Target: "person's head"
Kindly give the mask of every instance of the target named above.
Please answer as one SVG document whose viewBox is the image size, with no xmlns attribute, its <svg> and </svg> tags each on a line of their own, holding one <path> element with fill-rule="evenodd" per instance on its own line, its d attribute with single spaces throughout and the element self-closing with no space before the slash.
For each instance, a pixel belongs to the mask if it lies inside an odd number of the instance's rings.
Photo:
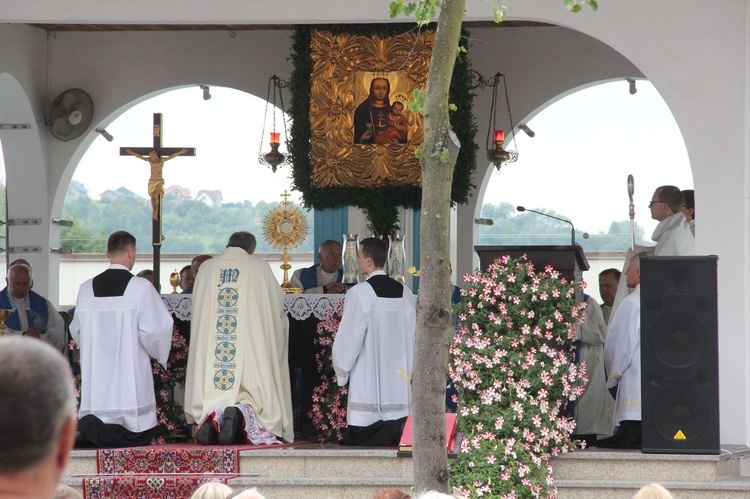
<svg viewBox="0 0 750 499">
<path fill-rule="evenodd" d="M 227 499 L 233 498 L 242 499 L 266 499 L 255 487 L 251 487 L 253 488 L 246 489 L 239 492 L 236 492 L 228 497 Z"/>
<path fill-rule="evenodd" d="M 372 499 L 410 499 L 411 497 L 410 495 L 400 490 L 396 489 L 383 489 L 375 491 L 373 495 Z"/>
<path fill-rule="evenodd" d="M 27 296 L 31 288 L 33 280 L 33 274 L 31 269 L 29 266 L 22 264 L 14 264 L 8 270 L 8 274 L 6 278 L 6 283 L 10 293 L 15 299 L 22 299 Z"/>
<path fill-rule="evenodd" d="M 126 231 L 118 231 L 111 234 L 108 239 L 107 246 L 107 255 L 111 263 L 123 265 L 131 270 L 136 260 L 136 238 Z"/>
<path fill-rule="evenodd" d="M 674 214 L 681 212 L 682 196 L 682 192 L 676 187 L 671 185 L 659 186 L 655 191 L 649 204 L 652 218 L 658 221 L 662 221 Z"/>
<path fill-rule="evenodd" d="M 653 255 L 649 252 L 640 252 L 632 256 L 629 262 L 628 267 L 625 272 L 626 278 L 626 283 L 629 288 L 635 288 L 640 282 L 641 278 L 640 271 L 640 267 L 641 257 L 645 255 Z"/>
<path fill-rule="evenodd" d="M 404 105 L 399 101 L 394 101 L 391 106 L 392 110 L 395 115 L 400 115 L 404 109 Z"/>
<path fill-rule="evenodd" d="M 151 150 L 149 153 L 149 158 L 153 161 L 159 160 L 160 156 L 156 150 Z"/>
<path fill-rule="evenodd" d="M 186 265 L 181 269 L 180 274 L 180 286 L 182 290 L 185 290 L 192 286 L 194 282 L 194 275 L 192 271 L 191 265 Z"/>
<path fill-rule="evenodd" d="M 340 268 L 342 261 L 342 247 L 340 243 L 334 240 L 327 240 L 321 244 L 319 248 L 318 259 L 322 270 L 328 273 L 334 273 Z"/>
<path fill-rule="evenodd" d="M 673 495 L 666 489 L 662 486 L 656 483 L 652 483 L 641 488 L 633 497 L 633 499 L 672 499 Z"/>
<path fill-rule="evenodd" d="M 231 235 L 226 246 L 227 248 L 232 247 L 237 247 L 245 250 L 249 254 L 253 254 L 255 250 L 256 246 L 256 239 L 254 235 L 248 232 L 244 231 L 238 231 Z"/>
<path fill-rule="evenodd" d="M 153 283 L 154 277 L 154 271 L 150 269 L 144 269 L 137 273 L 137 277 L 141 277 L 148 280 Z"/>
<path fill-rule="evenodd" d="M 370 97 L 372 100 L 385 102 L 387 105 L 390 92 L 390 81 L 386 78 L 373 78 L 370 85 Z"/>
<path fill-rule="evenodd" d="M 4 491 L 16 489 L 27 493 L 34 489 L 40 497 L 52 497 L 68 461 L 68 457 L 73 446 L 77 424 L 76 406 L 72 374 L 65 357 L 48 344 L 29 338 L 14 336 L 3 338 L 0 343 L 0 424 L 4 430 L 0 434 L 0 488 Z"/>
<path fill-rule="evenodd" d="M 361 241 L 358 256 L 359 271 L 363 274 L 368 275 L 374 271 L 384 268 L 388 253 L 388 249 L 386 243 L 382 240 L 378 238 L 368 238 Z"/>
<path fill-rule="evenodd" d="M 231 495 L 234 491 L 227 485 L 217 481 L 211 481 L 205 483 L 193 492 L 190 499 L 225 499 Z"/>
<path fill-rule="evenodd" d="M 690 189 L 682 191 L 682 199 L 681 210 L 683 214 L 688 222 L 695 220 L 695 211 L 694 190 Z"/>
<path fill-rule="evenodd" d="M 18 264 L 29 266 L 27 267 L 31 268 L 31 264 L 26 260 L 20 258 L 13 261 L 9 264 L 9 267 L 11 267 L 15 265 L 20 265 Z"/>
<path fill-rule="evenodd" d="M 606 305 L 611 307 L 614 302 L 621 275 L 621 271 L 615 268 L 609 268 L 599 273 L 599 290 L 602 300 Z"/>
<path fill-rule="evenodd" d="M 194 279 L 197 277 L 200 266 L 207 260 L 212 258 L 212 255 L 199 255 L 193 258 L 190 265 Z"/>
</svg>

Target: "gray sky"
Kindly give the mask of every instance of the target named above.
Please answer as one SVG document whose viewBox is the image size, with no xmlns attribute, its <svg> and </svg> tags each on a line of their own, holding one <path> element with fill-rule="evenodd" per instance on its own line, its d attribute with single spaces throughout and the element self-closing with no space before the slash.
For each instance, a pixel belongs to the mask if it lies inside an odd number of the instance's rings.
<svg viewBox="0 0 750 499">
<path fill-rule="evenodd" d="M 520 131 L 517 138 L 519 159 L 516 163 L 502 166 L 501 172 L 492 175 L 483 203 L 507 202 L 514 205 L 551 210 L 572 220 L 578 230 L 594 233 L 608 230 L 611 220 L 629 220 L 629 200 L 627 190 L 627 175 L 633 173 L 635 188 L 635 220 L 646 229 L 646 235 L 650 236 L 656 225 L 647 206 L 657 186 L 673 184 L 682 189 L 693 188 L 693 180 L 686 149 L 676 123 L 665 102 L 648 81 L 637 81 L 637 94 L 630 95 L 625 80 L 583 89 L 552 104 L 527 123 L 536 134 L 533 139 Z M 506 144 L 506 149 L 512 149 L 514 144 Z M 518 216 L 538 216 L 526 213 Z"/>
</svg>

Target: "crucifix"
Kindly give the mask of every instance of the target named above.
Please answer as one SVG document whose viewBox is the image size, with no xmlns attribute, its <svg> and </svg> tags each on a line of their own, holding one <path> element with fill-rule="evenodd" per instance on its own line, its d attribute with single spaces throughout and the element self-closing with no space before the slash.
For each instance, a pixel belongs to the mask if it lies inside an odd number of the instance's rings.
<svg viewBox="0 0 750 499">
<path fill-rule="evenodd" d="M 168 148 L 162 146 L 162 113 L 153 113 L 153 147 L 134 147 L 130 148 L 120 147 L 120 156 L 131 155 L 150 163 L 151 170 L 148 186 L 148 192 L 151 199 L 152 211 L 152 236 L 154 284 L 158 292 L 160 287 L 160 250 L 162 242 L 162 203 L 164 192 L 163 166 L 165 162 L 178 156 L 196 156 L 195 148 Z"/>
</svg>

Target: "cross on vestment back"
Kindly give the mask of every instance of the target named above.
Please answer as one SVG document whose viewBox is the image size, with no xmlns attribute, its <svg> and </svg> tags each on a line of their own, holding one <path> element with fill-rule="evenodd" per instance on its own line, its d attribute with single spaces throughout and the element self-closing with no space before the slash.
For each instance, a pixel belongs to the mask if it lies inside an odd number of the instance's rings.
<svg viewBox="0 0 750 499">
<path fill-rule="evenodd" d="M 154 285 L 159 291 L 160 265 L 160 249 L 162 242 L 162 201 L 164 193 L 164 181 L 162 173 L 164 162 L 179 156 L 196 156 L 196 148 L 162 147 L 162 113 L 153 113 L 153 147 L 120 147 L 120 156 L 130 155 L 149 162 L 151 169 L 151 174 L 148 185 L 148 192 L 151 199 L 152 209 L 152 234 Z"/>
</svg>

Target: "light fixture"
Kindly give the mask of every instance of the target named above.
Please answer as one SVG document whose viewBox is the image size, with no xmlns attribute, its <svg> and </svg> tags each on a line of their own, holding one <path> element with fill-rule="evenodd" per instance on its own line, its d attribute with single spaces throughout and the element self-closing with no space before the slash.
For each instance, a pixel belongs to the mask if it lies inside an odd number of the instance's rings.
<svg viewBox="0 0 750 499">
<path fill-rule="evenodd" d="M 31 128 L 30 124 L 0 124 L 0 130 L 26 130 Z"/>
<path fill-rule="evenodd" d="M 210 100 L 211 98 L 210 90 L 209 86 L 205 85 L 199 85 L 199 88 L 202 89 L 203 93 L 203 100 Z"/>
<path fill-rule="evenodd" d="M 526 133 L 528 137 L 532 138 L 535 137 L 536 133 L 525 124 L 523 124 L 519 126 L 520 129 Z"/>
<path fill-rule="evenodd" d="M 111 142 L 113 141 L 113 137 L 110 133 L 105 130 L 107 129 L 98 128 L 94 128 L 94 132 L 98 133 L 108 141 Z"/>
<path fill-rule="evenodd" d="M 490 226 L 494 225 L 494 219 L 488 218 L 475 218 L 474 223 L 478 225 L 485 225 Z"/>
<path fill-rule="evenodd" d="M 61 248 L 52 247 L 50 250 L 51 254 L 56 254 L 65 255 L 72 254 L 74 253 L 74 249 L 69 247 L 67 248 Z"/>
<path fill-rule="evenodd" d="M 51 222 L 54 225 L 58 225 L 62 227 L 72 227 L 74 226 L 74 222 L 70 220 L 58 219 L 52 219 Z"/>
<path fill-rule="evenodd" d="M 626 78 L 626 80 L 629 84 L 629 93 L 632 95 L 637 93 L 636 80 L 631 78 Z"/>
<path fill-rule="evenodd" d="M 472 76 L 476 78 L 477 83 L 471 86 L 472 89 L 479 87 L 481 88 L 492 87 L 492 97 L 486 142 L 487 158 L 499 171 L 503 164 L 515 162 L 518 158 L 517 146 L 515 142 L 515 132 L 513 135 L 513 140 L 514 150 L 508 151 L 503 148 L 505 137 L 505 131 L 501 129 L 496 128 L 498 86 L 502 79 L 505 98 L 511 132 L 514 132 L 514 126 L 505 76 L 498 72 L 494 77 L 487 79 L 477 72 L 472 70 Z M 490 138 L 491 136 L 495 146 L 491 146 Z"/>
<path fill-rule="evenodd" d="M 285 111 L 282 92 L 282 88 L 288 87 L 288 82 L 280 79 L 274 74 L 269 80 L 268 84 L 266 104 L 263 127 L 261 137 L 261 142 L 258 159 L 260 163 L 269 166 L 275 174 L 278 167 L 283 164 L 288 164 L 289 160 L 284 154 L 279 151 L 281 143 L 281 132 L 277 131 L 276 124 L 277 113 L 281 112 L 284 133 L 286 139 L 287 133 L 286 115 Z M 270 143 L 271 151 L 267 153 L 263 154 L 263 142 L 268 116 L 268 106 L 272 104 L 272 128 L 270 134 Z M 277 105 L 277 97 L 280 107 L 280 111 Z"/>
</svg>

